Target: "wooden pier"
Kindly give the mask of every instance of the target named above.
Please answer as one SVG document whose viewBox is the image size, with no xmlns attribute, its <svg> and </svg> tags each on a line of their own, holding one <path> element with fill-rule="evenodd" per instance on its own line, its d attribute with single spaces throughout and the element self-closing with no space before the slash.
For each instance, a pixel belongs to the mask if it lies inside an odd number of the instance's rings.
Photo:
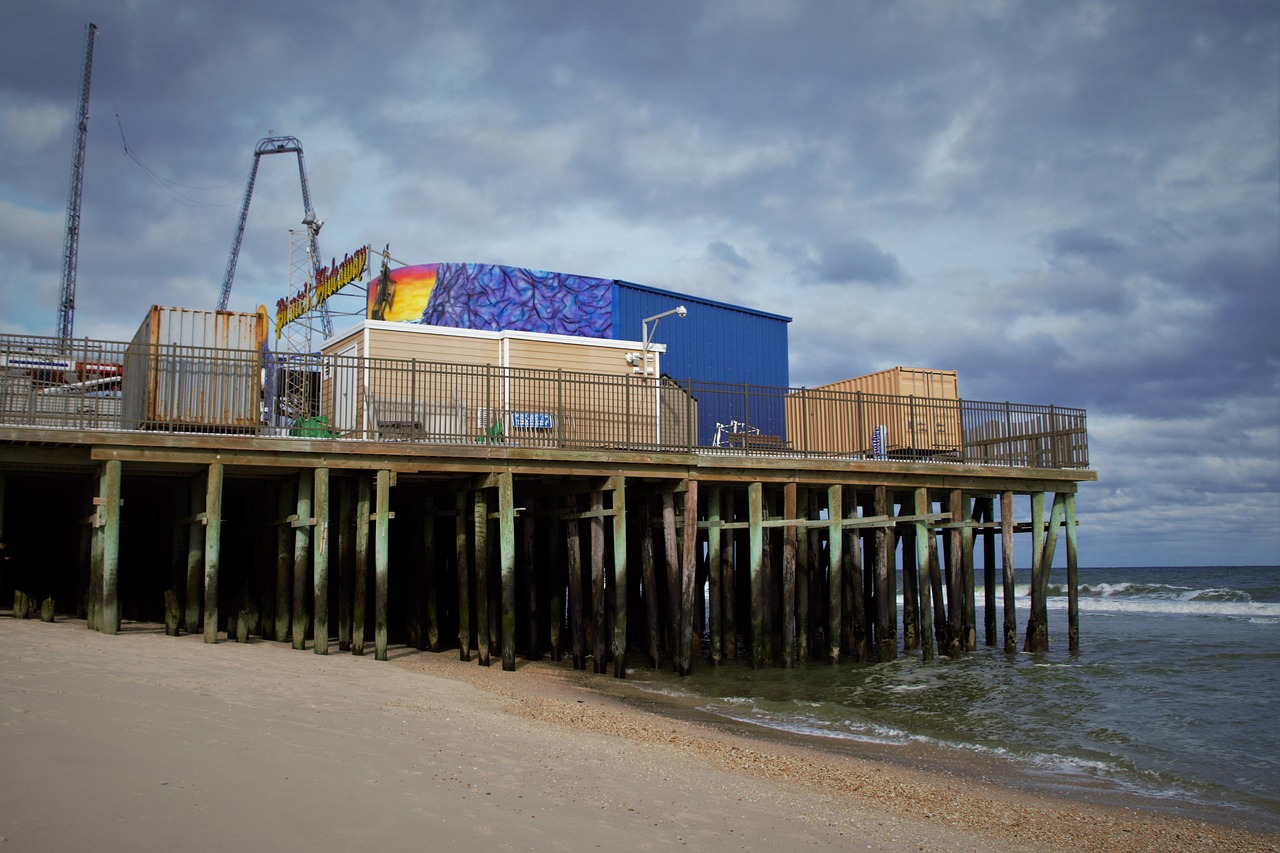
<svg viewBox="0 0 1280 853">
<path fill-rule="evenodd" d="M 744 656 L 756 667 L 811 661 L 887 661 L 904 654 L 961 656 L 982 641 L 1011 652 L 1047 649 L 1047 576 L 1063 531 L 1068 571 L 1070 647 L 1077 648 L 1075 493 L 1079 482 L 1097 479 L 1088 469 L 816 457 L 768 449 L 581 450 L 482 443 L 438 444 L 390 441 L 0 426 L 0 534 L 16 558 L 0 589 L 15 596 L 18 617 L 47 606 L 87 618 L 89 628 L 114 634 L 123 620 L 166 621 L 171 631 L 202 632 L 206 643 L 262 637 L 326 655 L 336 650 L 385 658 L 392 643 L 437 651 L 455 647 L 462 659 L 514 669 L 517 658 L 572 657 L 575 667 L 622 677 L 628 666 L 672 666 L 680 673 Z M 1030 537 L 1032 576 L 1029 624 L 1015 622 L 1014 547 L 1017 534 Z M 984 626 L 975 625 L 975 571 L 980 561 L 986 590 Z M 1004 622 L 996 625 L 998 587 Z"/>
</svg>

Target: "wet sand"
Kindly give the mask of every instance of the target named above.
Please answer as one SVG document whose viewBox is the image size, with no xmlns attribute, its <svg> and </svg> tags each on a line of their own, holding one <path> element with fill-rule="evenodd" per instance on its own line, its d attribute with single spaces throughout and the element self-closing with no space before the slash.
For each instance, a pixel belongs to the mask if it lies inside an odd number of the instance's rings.
<svg viewBox="0 0 1280 853">
<path fill-rule="evenodd" d="M 514 674 L 458 661 L 456 651 L 435 655 L 393 648 L 389 664 L 344 653 L 320 656 L 264 641 L 207 645 L 198 637 L 167 638 L 158 626 L 126 623 L 120 636 L 103 636 L 74 620 L 48 624 L 1 616 L 0 622 L 0 842 L 5 850 L 128 849 L 334 849 L 521 850 L 1096 850 L 1101 851 L 1280 850 L 1280 835 L 1262 836 L 1222 825 L 1017 792 L 1003 786 L 750 737 L 641 710 L 617 700 L 596 678 L 554 665 L 522 663 Z"/>
</svg>

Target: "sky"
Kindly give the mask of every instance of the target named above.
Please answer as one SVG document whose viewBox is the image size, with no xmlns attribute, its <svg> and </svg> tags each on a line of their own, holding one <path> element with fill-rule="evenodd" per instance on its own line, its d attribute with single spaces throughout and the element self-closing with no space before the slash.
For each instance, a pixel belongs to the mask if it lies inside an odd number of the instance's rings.
<svg viewBox="0 0 1280 853">
<path fill-rule="evenodd" d="M 493 263 L 631 281 L 789 316 L 791 384 L 815 386 L 897 365 L 957 370 L 962 398 L 1087 408 L 1091 464 L 1099 480 L 1079 487 L 1081 565 L 1280 565 L 1280 3 L 1270 0 L 1084 2 L 733 0 L 434 2 L 279 3 L 272 0 L 126 0 L 8 0 L 0 19 L 0 333 L 55 334 L 70 173 L 87 23 L 98 25 L 83 189 L 74 334 L 127 341 L 150 305 L 216 307 L 257 140 L 287 134 L 301 140 L 324 255 L 387 245 L 396 261 Z M 287 293 L 290 237 L 304 213 L 295 157 L 262 157 L 229 307 L 248 312 Z"/>
</svg>

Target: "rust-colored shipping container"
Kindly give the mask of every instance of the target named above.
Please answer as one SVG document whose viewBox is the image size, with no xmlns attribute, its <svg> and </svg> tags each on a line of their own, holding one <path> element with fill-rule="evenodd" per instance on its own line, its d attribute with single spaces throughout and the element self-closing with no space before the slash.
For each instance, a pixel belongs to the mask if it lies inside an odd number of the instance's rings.
<svg viewBox="0 0 1280 853">
<path fill-rule="evenodd" d="M 206 430 L 219 432 L 255 430 L 260 424 L 262 408 L 262 372 L 261 355 L 267 332 L 267 319 L 264 313 L 244 313 L 152 306 L 124 353 L 123 410 L 125 428 Z"/>
<path fill-rule="evenodd" d="M 957 455 L 961 444 L 961 421 L 956 371 L 901 366 L 789 394 L 786 401 L 788 438 L 795 449 L 825 454 L 898 459 L 936 459 Z"/>
</svg>

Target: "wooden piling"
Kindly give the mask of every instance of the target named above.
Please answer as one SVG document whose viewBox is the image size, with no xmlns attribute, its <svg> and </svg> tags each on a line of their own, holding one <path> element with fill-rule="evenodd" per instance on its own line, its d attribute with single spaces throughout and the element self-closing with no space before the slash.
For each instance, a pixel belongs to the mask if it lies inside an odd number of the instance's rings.
<svg viewBox="0 0 1280 853">
<path fill-rule="evenodd" d="M 936 552 L 931 546 L 936 544 L 927 517 L 932 512 L 927 488 L 919 487 L 914 490 L 914 511 L 917 517 L 915 524 L 915 549 L 918 572 L 919 624 L 919 644 L 924 662 L 930 662 L 934 657 L 934 643 L 932 613 L 932 583 L 931 574 L 936 557 Z"/>
<path fill-rule="evenodd" d="M 903 582 L 902 596 L 903 604 L 902 620 L 903 634 L 903 647 L 905 651 L 913 651 L 919 647 L 918 572 L 917 552 L 914 545 L 915 537 L 915 526 L 903 524 L 902 531 L 897 538 L 902 542 L 901 574 Z M 913 504 L 904 500 L 900 506 L 899 517 L 907 516 L 913 513 Z"/>
<path fill-rule="evenodd" d="M 171 588 L 164 591 L 165 636 L 178 636 L 181 622 L 181 610 L 176 590 Z"/>
<path fill-rule="evenodd" d="M 279 642 L 288 641 L 291 631 L 293 548 L 294 531 L 290 520 L 296 512 L 296 485 L 291 482 L 283 482 L 278 485 L 277 504 L 277 523 L 276 564 L 273 639 Z"/>
<path fill-rule="evenodd" d="M 567 564 L 565 557 L 565 525 L 554 521 L 549 528 L 550 552 L 547 575 L 548 599 L 548 636 L 551 660 L 555 662 L 561 661 L 564 651 L 563 639 Z"/>
<path fill-rule="evenodd" d="M 352 612 L 352 627 L 351 650 L 353 655 L 363 656 L 365 647 L 366 615 L 368 579 L 371 509 L 371 487 L 368 472 L 358 472 L 356 501 L 354 548 L 355 552 Z"/>
<path fill-rule="evenodd" d="M 782 609 L 783 663 L 784 667 L 792 667 L 796 659 L 796 608 L 797 526 L 793 523 L 784 526 L 783 534 L 782 581 L 783 592 L 782 599 Z M 797 515 L 798 485 L 794 482 L 789 482 L 784 485 L 783 502 L 783 520 L 794 521 Z"/>
<path fill-rule="evenodd" d="M 613 629 L 612 651 L 614 666 L 614 678 L 625 678 L 625 661 L 627 645 L 627 614 L 628 608 L 626 503 L 625 476 L 619 475 L 611 479 L 612 490 L 614 562 L 614 581 L 613 586 L 615 615 Z"/>
<path fill-rule="evenodd" d="M 659 621 L 660 599 L 658 589 L 654 549 L 652 516 L 649 504 L 646 500 L 641 509 L 641 566 L 646 615 L 646 621 L 649 655 L 652 668 L 660 668 L 662 659 Z"/>
<path fill-rule="evenodd" d="M 864 567 L 863 548 L 863 529 L 858 527 L 846 527 L 842 534 L 842 567 L 841 578 L 843 589 L 841 597 L 842 619 L 841 648 L 857 662 L 864 663 L 871 660 L 871 643 L 869 639 L 875 620 L 874 615 L 869 615 L 869 608 L 876 598 L 866 595 L 866 582 L 874 583 L 874 570 L 867 572 Z M 859 518 L 859 506 L 857 490 L 852 487 L 845 487 L 843 497 L 844 515 L 847 522 Z"/>
<path fill-rule="evenodd" d="M 666 652 L 673 660 L 678 661 L 679 630 L 680 620 L 679 616 L 681 585 L 679 565 L 679 552 L 675 520 L 674 492 L 669 489 L 662 492 L 662 517 L 667 599 L 667 618 L 664 623 L 666 628 L 665 635 Z"/>
<path fill-rule="evenodd" d="M 502 667 L 504 671 L 515 671 L 516 601 L 515 552 L 515 515 L 512 477 L 510 471 L 503 471 L 498 476 L 499 557 L 501 581 L 501 633 Z"/>
<path fill-rule="evenodd" d="M 992 526 L 995 521 L 993 499 L 989 496 L 984 496 L 975 500 L 975 518 L 985 524 L 981 532 L 983 543 L 984 601 L 984 622 L 985 642 L 986 646 L 994 646 L 996 642 L 995 547 L 995 530 Z"/>
<path fill-rule="evenodd" d="M 761 482 L 753 482 L 748 487 L 749 576 L 750 582 L 752 663 L 755 668 L 762 668 L 765 663 L 764 612 L 764 596 L 762 568 L 764 539 L 763 534 L 763 487 Z"/>
<path fill-rule="evenodd" d="M 723 656 L 725 660 L 737 660 L 737 617 L 736 613 L 737 583 L 734 538 L 734 529 L 721 529 L 721 566 L 722 608 L 721 619 Z M 727 488 L 722 495 L 722 512 L 725 520 L 731 522 L 735 520 L 735 489 Z"/>
<path fill-rule="evenodd" d="M 217 642 L 219 605 L 218 596 L 221 543 L 221 526 L 223 487 L 223 464 L 219 462 L 209 464 L 207 478 L 207 493 L 205 503 L 206 522 L 205 530 L 204 583 L 204 642 L 212 644 Z"/>
<path fill-rule="evenodd" d="M 201 614 L 203 590 L 205 530 L 204 517 L 207 492 L 207 472 L 203 472 L 197 477 L 193 478 L 190 484 L 189 503 L 191 519 L 187 526 L 187 549 L 185 603 L 185 624 L 188 634 L 200 633 L 202 626 Z"/>
<path fill-rule="evenodd" d="M 375 660 L 387 661 L 388 629 L 387 599 L 388 591 L 390 521 L 392 517 L 390 509 L 390 497 L 391 471 L 384 469 L 379 469 L 376 476 L 375 567 Z"/>
<path fill-rule="evenodd" d="M 425 588 L 425 610 L 426 624 L 425 649 L 437 654 L 440 650 L 440 630 L 439 591 L 442 570 L 445 564 L 437 550 L 436 541 L 438 514 L 436 510 L 436 499 L 432 494 L 425 498 L 423 506 L 422 544 L 423 566 L 422 578 Z M 531 592 L 530 606 L 533 613 L 532 590 Z"/>
<path fill-rule="evenodd" d="M 526 576 L 525 590 L 526 624 L 526 660 L 537 660 L 541 657 L 539 641 L 539 624 L 541 617 L 538 599 L 541 583 L 539 579 L 538 562 L 536 552 L 535 523 L 533 513 L 527 513 L 521 520 L 523 562 Z"/>
<path fill-rule="evenodd" d="M 352 623 L 352 601 L 355 554 L 355 501 L 350 479 L 342 478 L 337 481 L 338 503 L 337 555 L 338 563 L 338 651 L 347 652 L 351 651 Z"/>
<path fill-rule="evenodd" d="M 590 552 L 590 572 L 592 592 L 593 644 L 592 652 L 593 671 L 598 674 L 607 673 L 607 609 L 605 601 L 605 591 L 603 493 L 602 489 L 593 489 L 590 494 L 589 542 Z"/>
<path fill-rule="evenodd" d="M 490 666 L 491 645 L 490 632 L 488 577 L 489 576 L 488 505 L 486 490 L 478 487 L 472 492 L 473 504 L 472 512 L 473 532 L 472 540 L 475 593 L 476 631 L 478 662 L 481 666 Z"/>
<path fill-rule="evenodd" d="M 104 463 L 102 475 L 102 514 L 104 538 L 103 551 L 103 582 L 101 620 L 101 632 L 109 634 L 118 634 L 121 619 L 118 596 L 118 578 L 122 464 L 119 460 L 109 460 Z"/>
<path fill-rule="evenodd" d="M 1064 517 L 1066 529 L 1067 559 L 1068 630 L 1069 636 L 1069 651 L 1074 654 L 1079 652 L 1079 608 L 1077 535 L 1075 511 L 1075 494 L 1067 493 L 1064 497 Z"/>
<path fill-rule="evenodd" d="M 1013 505 L 1013 492 L 1005 490 L 1000 494 L 1000 512 L 1003 582 L 1003 649 L 1006 654 L 1015 654 L 1017 649 L 1017 636 L 1015 586 L 1015 550 L 1013 536 L 1014 528 Z"/>
<path fill-rule="evenodd" d="M 312 552 L 314 601 L 313 608 L 313 649 L 315 654 L 327 656 L 329 637 L 329 581 L 330 559 L 329 541 L 330 513 L 330 471 L 326 468 L 317 468 L 314 473 L 313 508 L 315 523 Z"/>
<path fill-rule="evenodd" d="M 571 496 L 568 500 L 569 519 L 565 523 L 565 539 L 568 575 L 570 632 L 574 670 L 585 670 L 585 632 L 583 602 L 582 554 L 580 536 L 580 522 L 577 516 L 577 499 Z"/>
<path fill-rule="evenodd" d="M 841 650 L 842 608 L 842 594 L 843 532 L 841 524 L 843 516 L 842 494 L 843 486 L 833 485 L 828 488 L 828 594 L 827 657 L 829 663 L 838 663 Z"/>
<path fill-rule="evenodd" d="M 951 525 L 948 531 L 947 590 L 947 654 L 954 659 L 960 657 L 965 646 L 963 587 L 963 538 L 962 529 L 958 523 L 966 517 L 966 500 L 961 489 L 953 489 L 950 493 L 949 505 L 951 516 Z"/>
<path fill-rule="evenodd" d="M 890 527 L 878 526 L 875 530 L 876 554 L 875 574 L 877 607 L 876 634 L 876 661 L 889 662 L 897 658 L 896 613 L 896 599 L 893 568 L 895 550 Z M 874 491 L 874 514 L 878 517 L 891 517 L 887 489 L 883 486 L 877 486 Z"/>
<path fill-rule="evenodd" d="M 796 586 L 795 590 L 796 654 L 797 661 L 804 662 L 810 660 L 810 578 L 812 554 L 810 547 L 811 531 L 803 526 L 797 531 L 796 548 Z M 797 489 L 797 515 L 805 520 L 809 521 L 810 489 Z"/>
<path fill-rule="evenodd" d="M 722 615 L 723 611 L 721 539 L 721 488 L 712 487 L 707 490 L 707 510 L 708 588 L 710 652 L 711 664 L 716 665 L 722 661 L 724 644 Z"/>
<path fill-rule="evenodd" d="M 690 478 L 686 483 L 684 502 L 683 549 L 681 579 L 681 607 L 679 659 L 679 674 L 688 676 L 692 673 L 693 630 L 695 610 L 695 594 L 697 571 L 696 551 L 698 510 L 698 481 Z"/>
<path fill-rule="evenodd" d="M 295 519 L 292 523 L 294 534 L 292 581 L 292 610 L 291 630 L 292 648 L 300 650 L 304 648 L 308 618 L 306 598 L 313 516 L 314 475 L 309 471 L 304 471 L 299 474 Z"/>
<path fill-rule="evenodd" d="M 964 651 L 973 651 L 977 649 L 976 632 L 975 574 L 974 563 L 974 528 L 969 524 L 973 521 L 972 512 L 972 500 L 961 491 L 961 522 L 965 524 L 961 529 L 961 587 L 963 602 L 962 622 Z"/>
<path fill-rule="evenodd" d="M 1045 493 L 1038 491 L 1031 493 L 1032 557 L 1031 585 L 1030 592 L 1031 603 L 1024 643 L 1024 652 L 1041 652 L 1047 650 L 1047 606 L 1045 596 L 1044 579 L 1041 570 L 1046 530 L 1044 516 Z"/>
</svg>

